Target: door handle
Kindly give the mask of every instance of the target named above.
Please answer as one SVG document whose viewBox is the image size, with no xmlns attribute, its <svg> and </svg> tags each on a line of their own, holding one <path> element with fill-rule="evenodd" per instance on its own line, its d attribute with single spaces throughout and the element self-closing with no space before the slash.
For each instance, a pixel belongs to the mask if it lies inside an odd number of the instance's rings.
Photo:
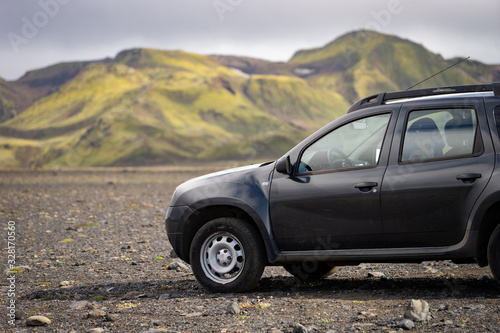
<svg viewBox="0 0 500 333">
<path fill-rule="evenodd" d="M 460 180 L 466 184 L 470 184 L 474 183 L 476 179 L 478 179 L 482 177 L 482 175 L 478 173 L 466 173 L 458 175 L 457 174 L 456 179 L 459 180 Z"/>
<path fill-rule="evenodd" d="M 354 185 L 354 188 L 358 188 L 361 192 L 367 192 L 371 191 L 374 187 L 378 186 L 378 183 L 376 182 L 362 182 Z"/>
</svg>

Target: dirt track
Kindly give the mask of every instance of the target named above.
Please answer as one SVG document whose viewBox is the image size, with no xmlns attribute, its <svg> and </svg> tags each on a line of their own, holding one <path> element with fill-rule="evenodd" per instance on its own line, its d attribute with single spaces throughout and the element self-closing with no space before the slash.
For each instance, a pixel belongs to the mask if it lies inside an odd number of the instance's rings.
<svg viewBox="0 0 500 333">
<path fill-rule="evenodd" d="M 311 332 L 396 331 L 410 299 L 424 299 L 430 304 L 430 321 L 417 324 L 413 331 L 438 332 L 500 332 L 500 287 L 489 277 L 489 270 L 472 265 L 456 265 L 448 261 L 406 265 L 366 264 L 355 267 L 344 267 L 324 281 L 312 284 L 301 284 L 279 267 L 268 267 L 256 290 L 245 294 L 210 294 L 200 287 L 189 270 L 169 270 L 167 266 L 177 260 L 169 257 L 171 249 L 166 237 L 163 219 L 175 186 L 185 180 L 209 170 L 196 168 L 180 171 L 173 168 L 143 169 L 124 169 L 116 168 L 58 172 L 42 171 L 0 171 L 1 262 L 2 280 L 0 331 L 51 332 L 86 332 L 94 327 L 113 332 L 172 331 L 187 332 L 291 332 L 299 322 Z M 6 273 L 8 249 L 15 250 L 15 263 L 23 272 L 15 275 L 15 298 L 8 297 L 10 282 Z M 51 325 L 42 327 L 26 327 L 26 317 L 40 314 L 51 319 Z M 18 317 L 14 326 L 9 325 L 7 306 L 14 299 Z M 7 244 L 9 220 L 15 227 L 15 247 Z M 237 315 L 225 313 L 230 301 L 236 301 L 242 312 Z M 77 301 L 89 301 L 88 305 L 82 309 L 69 308 Z M 372 272 L 384 273 L 382 278 L 369 277 Z M 105 312 L 94 312 L 87 318 L 92 309 L 100 309 Z"/>
</svg>

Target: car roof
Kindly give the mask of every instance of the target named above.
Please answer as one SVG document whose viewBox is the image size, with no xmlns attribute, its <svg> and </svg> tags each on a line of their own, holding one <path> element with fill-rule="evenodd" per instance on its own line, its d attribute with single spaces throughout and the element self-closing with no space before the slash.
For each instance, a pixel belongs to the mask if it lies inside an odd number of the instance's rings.
<svg viewBox="0 0 500 333">
<path fill-rule="evenodd" d="M 435 96 L 437 95 L 431 96 L 427 96 L 411 98 L 406 98 L 391 100 L 386 101 L 384 104 L 392 104 L 404 102 L 409 101 L 420 101 L 440 99 L 464 98 L 473 98 L 477 97 L 480 98 L 489 97 L 493 97 L 495 93 L 491 92 L 475 92 L 471 93 L 460 93 L 443 95 Z"/>
<path fill-rule="evenodd" d="M 491 83 L 493 84 L 475 85 L 468 85 L 445 87 L 429 88 L 423 89 L 394 92 L 389 93 L 385 92 L 371 95 L 360 100 L 354 104 L 349 108 L 348 113 L 356 111 L 374 106 L 405 101 L 411 100 L 426 99 L 454 98 L 461 97 L 473 97 L 500 96 L 500 83 Z"/>
</svg>

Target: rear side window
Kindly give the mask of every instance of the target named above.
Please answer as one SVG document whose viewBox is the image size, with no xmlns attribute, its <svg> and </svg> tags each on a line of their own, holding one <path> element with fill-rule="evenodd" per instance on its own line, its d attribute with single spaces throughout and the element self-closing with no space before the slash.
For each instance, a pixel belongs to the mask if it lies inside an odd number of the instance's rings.
<svg viewBox="0 0 500 333">
<path fill-rule="evenodd" d="M 478 130 L 477 119 L 475 110 L 471 108 L 454 108 L 452 109 L 422 110 L 410 112 L 407 121 L 402 152 L 400 160 L 403 162 L 418 162 L 430 160 L 463 157 L 476 155 L 481 153 L 482 149 L 482 144 L 477 134 Z"/>
</svg>

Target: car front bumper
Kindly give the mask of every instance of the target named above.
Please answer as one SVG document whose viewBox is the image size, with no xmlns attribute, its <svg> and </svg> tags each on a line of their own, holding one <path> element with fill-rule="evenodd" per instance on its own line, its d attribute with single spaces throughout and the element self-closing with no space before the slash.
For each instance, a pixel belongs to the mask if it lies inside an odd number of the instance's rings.
<svg viewBox="0 0 500 333">
<path fill-rule="evenodd" d="M 186 247 L 184 243 L 185 242 L 183 238 L 186 234 L 184 231 L 188 218 L 192 214 L 192 210 L 186 206 L 170 206 L 167 211 L 166 215 L 165 220 L 166 229 L 168 238 L 172 246 L 174 251 L 178 256 L 181 259 L 189 263 L 189 248 Z"/>
</svg>

